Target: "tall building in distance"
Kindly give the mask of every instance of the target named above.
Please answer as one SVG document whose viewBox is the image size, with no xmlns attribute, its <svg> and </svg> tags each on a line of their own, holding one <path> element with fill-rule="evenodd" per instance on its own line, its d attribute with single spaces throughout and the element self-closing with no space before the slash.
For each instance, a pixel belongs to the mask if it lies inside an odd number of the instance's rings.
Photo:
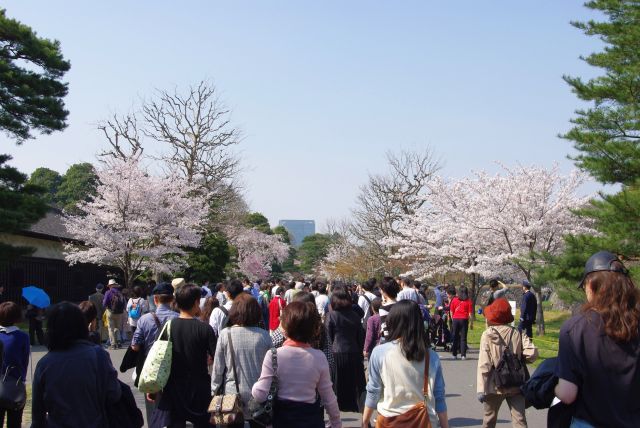
<svg viewBox="0 0 640 428">
<path fill-rule="evenodd" d="M 291 244 L 295 247 L 300 246 L 304 238 L 311 235 L 315 234 L 315 220 L 280 220 L 279 225 L 284 227 L 288 231 L 292 238 Z"/>
</svg>

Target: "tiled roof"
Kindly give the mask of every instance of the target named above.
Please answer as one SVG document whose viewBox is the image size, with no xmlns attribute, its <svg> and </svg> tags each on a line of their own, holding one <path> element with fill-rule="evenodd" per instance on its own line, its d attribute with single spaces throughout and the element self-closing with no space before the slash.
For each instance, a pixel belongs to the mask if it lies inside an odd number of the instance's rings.
<svg viewBox="0 0 640 428">
<path fill-rule="evenodd" d="M 62 221 L 62 212 L 60 209 L 51 207 L 46 216 L 30 227 L 28 232 L 35 233 L 52 237 L 67 239 L 73 239 L 73 237 L 66 229 Z"/>
</svg>

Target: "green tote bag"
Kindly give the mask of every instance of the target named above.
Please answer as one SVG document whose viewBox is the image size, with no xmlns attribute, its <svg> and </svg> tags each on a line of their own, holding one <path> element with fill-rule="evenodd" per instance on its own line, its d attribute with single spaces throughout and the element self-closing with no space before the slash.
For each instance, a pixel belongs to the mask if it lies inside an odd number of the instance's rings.
<svg viewBox="0 0 640 428">
<path fill-rule="evenodd" d="M 162 390 L 167 383 L 170 374 L 172 361 L 172 347 L 170 329 L 171 321 L 167 321 L 156 341 L 153 344 L 147 356 L 140 374 L 140 379 L 138 385 L 138 389 L 144 393 L 156 393 Z M 167 335 L 166 340 L 161 339 L 166 329 Z"/>
</svg>

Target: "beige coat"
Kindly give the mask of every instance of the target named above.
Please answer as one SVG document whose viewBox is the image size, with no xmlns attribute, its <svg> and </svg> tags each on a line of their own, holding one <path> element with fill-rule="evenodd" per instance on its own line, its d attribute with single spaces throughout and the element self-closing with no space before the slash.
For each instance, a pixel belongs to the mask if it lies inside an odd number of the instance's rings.
<svg viewBox="0 0 640 428">
<path fill-rule="evenodd" d="M 529 363 L 535 361 L 538 355 L 538 350 L 526 334 L 520 334 L 517 330 L 508 325 L 498 325 L 496 326 L 489 326 L 484 332 L 481 338 L 478 361 L 477 374 L 477 392 L 484 394 L 506 394 L 510 395 L 519 393 L 519 387 L 498 390 L 496 386 L 494 378 L 494 365 L 496 365 L 502 356 L 503 347 L 496 331 L 506 343 L 513 329 L 514 331 L 511 338 L 510 349 L 520 355 L 524 355 L 526 362 Z"/>
</svg>

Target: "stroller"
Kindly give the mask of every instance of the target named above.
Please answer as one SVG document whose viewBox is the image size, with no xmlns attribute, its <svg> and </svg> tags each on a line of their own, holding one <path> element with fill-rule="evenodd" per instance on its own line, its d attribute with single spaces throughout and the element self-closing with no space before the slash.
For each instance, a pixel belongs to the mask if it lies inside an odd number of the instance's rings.
<svg viewBox="0 0 640 428">
<path fill-rule="evenodd" d="M 430 334 L 430 341 L 433 349 L 437 351 L 437 347 L 442 347 L 444 351 L 449 351 L 449 345 L 451 341 L 451 334 L 447 325 L 446 314 L 444 310 L 438 310 L 431 319 L 429 332 Z"/>
</svg>

